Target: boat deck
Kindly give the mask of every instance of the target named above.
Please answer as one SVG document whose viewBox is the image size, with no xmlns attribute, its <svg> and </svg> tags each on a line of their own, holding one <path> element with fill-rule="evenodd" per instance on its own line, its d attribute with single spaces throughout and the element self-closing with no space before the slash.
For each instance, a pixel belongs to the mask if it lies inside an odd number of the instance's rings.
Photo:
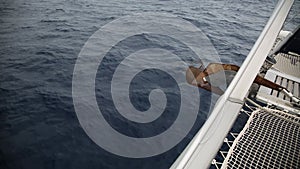
<svg viewBox="0 0 300 169">
<path fill-rule="evenodd" d="M 232 129 L 230 134 L 225 138 L 223 146 L 228 145 L 221 149 L 218 155 L 219 159 L 214 159 L 210 168 L 234 169 L 243 168 L 259 168 L 263 169 L 268 168 L 287 168 L 296 169 L 300 168 L 300 108 L 292 103 L 291 104 L 291 99 L 282 93 L 266 87 L 260 86 L 256 96 L 256 101 L 248 100 L 241 111 L 238 119 L 244 118 L 245 124 L 242 130 L 241 128 L 237 134 Z M 296 97 L 300 98 L 300 55 L 292 52 L 277 53 L 275 57 L 277 63 L 265 74 L 265 78 L 284 87 Z M 234 126 L 236 129 L 236 125 L 240 122 L 236 122 Z M 249 117 L 243 117 L 243 115 L 247 115 Z M 253 105 L 255 106 L 249 106 L 249 103 Z M 219 156 L 223 157 L 221 160 Z"/>
</svg>

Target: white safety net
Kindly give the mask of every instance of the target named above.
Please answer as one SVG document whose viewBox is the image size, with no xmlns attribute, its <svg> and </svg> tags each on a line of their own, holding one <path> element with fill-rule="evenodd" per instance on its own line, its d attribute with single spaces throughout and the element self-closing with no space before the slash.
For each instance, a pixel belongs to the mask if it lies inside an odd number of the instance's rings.
<svg viewBox="0 0 300 169">
<path fill-rule="evenodd" d="M 244 128 L 235 140 L 228 153 L 227 157 L 223 163 L 222 168 L 236 169 L 243 168 L 249 168 L 266 169 L 270 168 L 279 169 L 300 169 L 300 117 L 281 111 L 273 110 L 260 110 L 260 109 L 253 112 Z"/>
</svg>

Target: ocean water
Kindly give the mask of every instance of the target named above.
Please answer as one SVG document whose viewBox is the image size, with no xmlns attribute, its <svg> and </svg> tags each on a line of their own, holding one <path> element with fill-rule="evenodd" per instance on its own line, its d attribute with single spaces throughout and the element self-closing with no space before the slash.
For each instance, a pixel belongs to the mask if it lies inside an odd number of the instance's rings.
<svg viewBox="0 0 300 169">
<path fill-rule="evenodd" d="M 167 0 L 140 1 L 136 0 L 123 1 L 81 0 L 54 0 L 50 1 L 18 0 L 0 0 L 0 169 L 83 169 L 117 169 L 121 168 L 136 169 L 151 169 L 155 168 L 164 169 L 171 165 L 206 119 L 207 103 L 203 98 L 202 108 L 198 116 L 197 121 L 188 135 L 178 145 L 162 154 L 145 158 L 127 158 L 110 153 L 97 145 L 86 135 L 78 120 L 74 108 L 72 96 L 72 78 L 76 60 L 83 46 L 92 34 L 103 26 L 123 16 L 146 12 L 162 12 L 172 14 L 190 22 L 201 29 L 215 47 L 223 63 L 229 63 L 241 65 L 260 33 L 276 5 L 276 1 L 266 0 L 259 1 L 243 0 L 216 0 L 212 1 L 180 0 L 171 1 Z M 171 125 L 176 115 L 162 116 L 158 125 L 143 126 L 139 124 L 129 125 L 122 119 L 117 122 L 112 119 L 110 124 L 123 133 L 135 137 L 148 137 L 158 134 Z M 146 110 L 150 102 L 142 96 L 148 96 L 151 88 L 144 91 L 144 84 L 137 83 L 133 95 L 136 109 Z M 300 24 L 300 2 L 296 0 L 287 23 L 284 28 L 291 31 Z M 122 49 L 139 49 L 144 47 L 142 42 L 152 39 L 144 36 L 138 36 L 123 42 L 141 41 L 140 46 L 132 46 L 124 44 Z M 144 71 L 138 76 L 136 81 L 139 82 L 142 76 L 150 75 L 148 81 L 155 80 L 157 72 L 150 72 Z M 107 98 L 106 89 L 100 86 L 96 91 L 97 98 Z M 175 99 L 170 105 L 169 113 L 175 111 L 179 101 Z M 169 41 L 157 41 L 152 37 L 160 47 Z M 207 91 L 202 91 L 202 97 L 212 97 Z M 107 64 L 114 64 L 114 59 L 107 60 Z M 163 87 L 165 83 L 161 83 L 153 87 Z M 102 78 L 96 78 L 96 84 L 101 82 Z M 170 88 L 175 90 L 179 87 L 175 85 Z M 113 56 L 118 57 L 119 53 L 115 52 Z M 110 72 L 110 68 L 102 70 Z M 110 104 L 105 102 L 101 104 Z"/>
</svg>

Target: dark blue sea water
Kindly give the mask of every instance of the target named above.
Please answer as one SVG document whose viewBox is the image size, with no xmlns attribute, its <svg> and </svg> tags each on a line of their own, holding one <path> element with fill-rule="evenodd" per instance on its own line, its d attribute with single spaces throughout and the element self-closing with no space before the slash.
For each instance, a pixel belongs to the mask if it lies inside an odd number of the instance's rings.
<svg viewBox="0 0 300 169">
<path fill-rule="evenodd" d="M 162 154 L 146 158 L 128 158 L 115 155 L 106 151 L 94 143 L 86 134 L 79 123 L 74 109 L 72 95 L 72 79 L 75 63 L 79 53 L 84 44 L 93 33 L 106 24 L 122 16 L 145 12 L 163 12 L 175 15 L 192 23 L 203 31 L 210 40 L 217 50 L 222 62 L 241 65 L 262 30 L 276 3 L 271 0 L 254 1 L 250 0 L 216 0 L 212 1 L 198 0 L 148 0 L 144 1 L 132 0 L 125 1 L 81 0 L 54 0 L 50 1 L 38 0 L 0 0 L 0 169 L 117 169 L 121 168 L 136 169 L 151 169 L 155 168 L 164 169 L 170 166 L 205 120 L 207 106 L 204 98 L 197 121 L 188 136 L 172 149 Z M 160 124 L 166 125 L 161 127 L 145 126 L 127 126 L 127 121 L 117 122 L 112 119 L 110 124 L 119 125 L 115 127 L 124 133 L 136 137 L 149 137 L 159 133 L 172 124 L 169 120 L 176 119 L 174 115 L 160 117 Z M 300 24 L 300 2 L 296 0 L 285 28 L 291 30 Z M 142 88 L 135 90 L 133 102 L 138 102 L 134 106 L 138 109 L 145 110 L 149 105 L 149 101 L 141 96 L 150 94 Z M 101 88 L 96 88 L 97 98 L 106 98 L 105 92 L 101 92 Z M 133 41 L 147 41 L 147 37 L 133 37 Z M 175 101 L 170 103 L 170 113 L 174 109 L 178 109 Z M 149 81 L 156 78 L 155 71 L 150 74 Z M 204 97 L 210 97 L 209 92 L 201 91 Z M 114 60 L 107 60 L 107 64 L 114 64 Z M 146 70 L 140 76 L 149 74 Z M 141 131 L 134 131 L 139 127 Z M 162 82 L 158 87 L 164 86 Z M 135 48 L 143 48 L 142 45 Z M 96 80 L 96 84 L 101 79 Z M 118 53 L 114 54 L 118 57 Z"/>
</svg>

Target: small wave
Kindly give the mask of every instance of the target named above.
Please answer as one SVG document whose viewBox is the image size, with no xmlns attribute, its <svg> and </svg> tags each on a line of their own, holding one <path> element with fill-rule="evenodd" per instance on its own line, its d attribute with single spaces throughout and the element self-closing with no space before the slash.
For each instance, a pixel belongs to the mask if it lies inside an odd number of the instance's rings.
<svg viewBox="0 0 300 169">
<path fill-rule="evenodd" d="M 55 55 L 51 52 L 45 51 L 41 51 L 34 53 L 37 55 L 44 55 L 49 56 L 53 56 Z"/>
<path fill-rule="evenodd" d="M 101 18 L 102 22 L 103 21 L 115 20 L 117 18 L 115 17 L 104 17 L 106 18 Z"/>
<path fill-rule="evenodd" d="M 2 11 L 15 11 L 17 9 L 13 7 L 3 7 L 1 8 L 0 9 Z"/>
<path fill-rule="evenodd" d="M 37 39 L 48 39 L 59 38 L 62 36 L 58 34 L 54 34 L 52 33 L 53 34 L 48 33 L 48 34 L 45 33 L 41 35 L 36 36 L 39 38 Z"/>
<path fill-rule="evenodd" d="M 65 12 L 65 10 L 61 8 L 57 8 L 57 9 L 54 10 L 57 11 Z"/>
<path fill-rule="evenodd" d="M 34 28 L 32 26 L 22 26 L 21 29 L 27 29 Z"/>
<path fill-rule="evenodd" d="M 41 22 L 49 23 L 53 23 L 64 22 L 68 22 L 66 20 L 54 19 L 42 19 Z"/>
<path fill-rule="evenodd" d="M 55 28 L 55 31 L 62 32 L 70 32 L 70 29 L 59 28 Z"/>
</svg>

